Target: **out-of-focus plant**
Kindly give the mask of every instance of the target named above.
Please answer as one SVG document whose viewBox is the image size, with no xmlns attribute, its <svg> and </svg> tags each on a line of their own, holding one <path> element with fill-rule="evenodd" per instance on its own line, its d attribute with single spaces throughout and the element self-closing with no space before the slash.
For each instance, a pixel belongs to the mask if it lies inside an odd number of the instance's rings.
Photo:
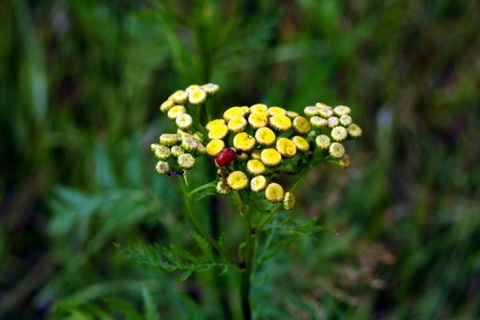
<svg viewBox="0 0 480 320">
<path fill-rule="evenodd" d="M 158 161 L 156 169 L 162 176 L 179 176 L 186 212 L 199 232 L 190 233 L 200 249 L 200 254 L 195 254 L 188 250 L 172 245 L 168 248 L 158 244 L 152 245 L 142 244 L 140 251 L 132 245 L 128 248 L 117 245 L 122 251 L 136 262 L 145 267 L 167 271 L 181 271 L 180 280 L 185 280 L 195 271 L 219 268 L 224 272 L 232 267 L 241 274 L 240 295 L 242 314 L 245 319 L 252 319 L 252 310 L 249 297 L 254 272 L 266 261 L 286 247 L 295 237 L 315 234 L 328 228 L 318 224 L 316 220 L 303 222 L 288 215 L 279 215 L 280 209 L 293 210 L 295 205 L 295 191 L 312 169 L 325 163 L 332 163 L 344 168 L 349 167 L 351 161 L 342 142 L 360 137 L 363 131 L 353 121 L 350 108 L 343 105 L 332 107 L 320 102 L 304 108 L 304 115 L 279 107 L 258 103 L 251 106 L 235 106 L 224 110 L 222 118 L 214 119 L 213 95 L 220 89 L 217 84 L 209 83 L 201 86 L 192 85 L 185 89 L 174 92 L 159 108 L 177 125 L 176 133 L 162 133 L 158 142 L 150 146 Z M 238 246 L 238 253 L 233 255 L 226 243 L 229 239 L 227 230 L 221 239 L 216 239 L 204 224 L 194 203 L 206 196 L 228 196 L 238 211 L 238 216 L 243 224 L 244 239 Z M 202 169 L 196 162 L 203 157 L 207 157 L 219 168 L 216 175 L 208 177 L 209 181 L 198 186 L 188 180 L 190 170 Z M 279 241 L 278 234 L 290 235 L 286 240 Z M 285 179 L 284 176 L 295 176 L 290 186 L 291 179 Z M 212 253 L 212 247 L 219 256 Z"/>
</svg>

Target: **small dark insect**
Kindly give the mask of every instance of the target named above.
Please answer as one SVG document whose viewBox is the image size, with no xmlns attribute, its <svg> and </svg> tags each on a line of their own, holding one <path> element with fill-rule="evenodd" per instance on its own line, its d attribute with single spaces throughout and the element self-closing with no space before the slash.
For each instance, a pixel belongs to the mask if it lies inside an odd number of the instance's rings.
<svg viewBox="0 0 480 320">
<path fill-rule="evenodd" d="M 168 176 L 177 175 L 183 176 L 185 172 L 183 169 L 181 169 L 177 170 L 173 168 L 173 169 L 170 170 L 167 174 Z"/>
<path fill-rule="evenodd" d="M 224 168 L 220 168 L 217 172 L 217 174 L 220 178 L 224 179 L 228 177 L 228 173 L 227 172 Z"/>
</svg>

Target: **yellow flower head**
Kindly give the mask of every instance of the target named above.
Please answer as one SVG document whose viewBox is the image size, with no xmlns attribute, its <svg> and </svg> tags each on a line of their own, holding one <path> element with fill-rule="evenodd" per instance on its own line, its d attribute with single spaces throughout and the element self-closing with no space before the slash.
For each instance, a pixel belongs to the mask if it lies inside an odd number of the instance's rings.
<svg viewBox="0 0 480 320">
<path fill-rule="evenodd" d="M 307 118 L 299 116 L 298 116 L 293 119 L 293 125 L 297 133 L 302 134 L 300 135 L 305 135 L 309 133 L 311 129 L 311 127 L 310 123 Z"/>
<path fill-rule="evenodd" d="M 268 113 L 270 116 L 281 115 L 286 115 L 287 113 L 288 112 L 284 109 L 280 107 L 273 106 L 269 108 L 268 109 Z"/>
<path fill-rule="evenodd" d="M 260 176 L 255 176 L 250 182 L 250 187 L 253 192 L 259 192 L 265 189 L 267 185 L 267 181 L 265 177 L 262 175 L 258 175 Z"/>
<path fill-rule="evenodd" d="M 282 132 L 286 131 L 290 129 L 292 125 L 292 122 L 290 118 L 289 118 L 285 115 L 276 115 L 269 118 L 270 126 L 275 129 L 281 132 Z"/>
<path fill-rule="evenodd" d="M 209 131 L 208 136 L 211 139 L 224 139 L 227 135 L 229 132 L 228 126 L 224 124 L 220 124 L 220 125 L 215 126 Z"/>
<path fill-rule="evenodd" d="M 307 140 L 304 138 L 300 136 L 296 136 L 292 137 L 292 139 L 293 142 L 299 151 L 304 152 L 309 150 L 310 148 L 310 146 Z"/>
<path fill-rule="evenodd" d="M 208 124 L 204 127 L 208 130 L 206 131 L 209 131 L 214 127 L 221 124 L 225 124 L 226 123 L 224 119 L 216 119 L 214 120 L 213 120 L 207 123 Z"/>
<path fill-rule="evenodd" d="M 267 148 L 267 149 L 262 150 L 260 157 L 261 161 L 267 166 L 275 166 L 281 163 L 282 157 L 280 153 L 275 149 L 271 148 Z"/>
<path fill-rule="evenodd" d="M 160 110 L 164 113 L 168 112 L 174 105 L 174 102 L 171 100 L 167 100 L 161 104 L 159 108 L 160 108 Z"/>
<path fill-rule="evenodd" d="M 178 116 L 175 121 L 177 126 L 181 129 L 185 130 L 189 128 L 190 128 L 193 123 L 193 119 L 192 118 L 189 114 L 185 113 Z"/>
<path fill-rule="evenodd" d="M 256 113 L 251 113 L 248 118 L 248 122 L 251 126 L 252 128 L 257 129 L 261 128 L 266 127 L 268 123 L 268 119 L 266 114 L 264 113 L 260 113 L 254 112 Z"/>
<path fill-rule="evenodd" d="M 219 86 L 216 84 L 212 83 L 208 83 L 201 86 L 201 87 L 207 94 L 212 95 L 216 93 L 219 89 Z"/>
<path fill-rule="evenodd" d="M 273 203 L 281 202 L 284 198 L 284 191 L 282 186 L 276 183 L 270 183 L 267 187 L 265 191 L 265 196 L 267 200 Z"/>
<path fill-rule="evenodd" d="M 252 159 L 247 162 L 247 168 L 248 172 L 255 176 L 260 175 L 264 173 L 266 169 L 264 164 L 259 160 L 256 159 Z"/>
<path fill-rule="evenodd" d="M 328 124 L 327 120 L 321 117 L 318 116 L 314 116 L 310 118 L 310 122 L 311 124 L 314 128 L 319 128 L 326 127 Z"/>
<path fill-rule="evenodd" d="M 350 114 L 351 110 L 348 106 L 340 105 L 333 109 L 334 113 L 338 116 L 346 115 Z"/>
<path fill-rule="evenodd" d="M 174 120 L 180 115 L 186 113 L 186 110 L 184 106 L 182 105 L 176 105 L 174 106 L 168 110 L 167 115 L 170 119 Z"/>
<path fill-rule="evenodd" d="M 268 127 L 264 127 L 257 130 L 256 129 L 255 138 L 256 140 L 259 144 L 267 146 L 272 144 L 275 142 L 276 136 L 274 132 L 269 128 Z"/>
<path fill-rule="evenodd" d="M 196 89 L 201 88 L 199 85 L 193 84 L 189 86 L 184 90 L 188 93 L 189 93 Z"/>
<path fill-rule="evenodd" d="M 326 135 L 318 135 L 315 140 L 315 142 L 318 148 L 322 149 L 326 149 L 329 148 L 330 144 L 330 138 Z"/>
<path fill-rule="evenodd" d="M 290 192 L 286 192 L 283 201 L 283 207 L 287 210 L 291 210 L 294 208 L 295 204 L 295 198 L 294 194 Z"/>
<path fill-rule="evenodd" d="M 337 142 L 334 142 L 330 144 L 329 149 L 329 153 L 333 158 L 337 159 L 341 159 L 345 154 L 345 148 L 341 143 Z"/>
<path fill-rule="evenodd" d="M 180 105 L 185 103 L 187 101 L 188 97 L 188 93 L 185 91 L 181 90 L 177 90 L 172 96 L 173 99 L 175 103 Z"/>
<path fill-rule="evenodd" d="M 331 137 L 336 141 L 342 141 L 346 139 L 348 135 L 347 131 L 343 126 L 339 126 L 334 128 L 331 130 Z"/>
<path fill-rule="evenodd" d="M 230 121 L 232 118 L 240 116 L 244 116 L 245 114 L 244 110 L 240 107 L 236 106 L 237 107 L 232 107 L 228 109 L 224 112 L 223 117 L 226 122 Z"/>
<path fill-rule="evenodd" d="M 230 120 L 227 125 L 230 131 L 235 132 L 241 132 L 245 129 L 247 125 L 247 121 L 246 120 L 243 116 L 237 116 L 239 117 L 235 117 Z"/>
<path fill-rule="evenodd" d="M 190 154 L 188 153 L 184 153 L 178 157 L 177 161 L 181 169 L 190 169 L 194 166 L 195 162 L 195 158 Z"/>
<path fill-rule="evenodd" d="M 206 147 L 206 151 L 207 155 L 212 156 L 210 157 L 215 157 L 219 152 L 225 148 L 225 143 L 223 140 L 217 139 L 213 139 L 208 143 Z"/>
<path fill-rule="evenodd" d="M 241 171 L 232 171 L 227 178 L 227 182 L 230 187 L 235 190 L 239 190 L 243 189 L 248 186 L 249 182 L 249 181 L 245 173 Z"/>
<path fill-rule="evenodd" d="M 255 104 L 250 107 L 250 112 L 253 113 L 261 113 L 268 114 L 268 109 L 267 105 L 263 104 Z"/>
<path fill-rule="evenodd" d="M 293 141 L 287 138 L 279 138 L 276 143 L 276 147 L 277 151 L 281 154 L 282 157 L 287 158 L 291 158 L 295 156 L 297 151 L 296 145 L 295 145 Z"/>
<path fill-rule="evenodd" d="M 244 112 L 244 116 L 248 115 L 250 112 L 250 108 L 247 106 L 241 106 L 241 107 Z"/>
<path fill-rule="evenodd" d="M 360 127 L 357 125 L 353 123 L 347 127 L 347 131 L 350 137 L 355 138 L 357 138 L 361 136 L 362 135 L 362 131 Z"/>
<path fill-rule="evenodd" d="M 156 167 L 157 172 L 164 175 L 168 173 L 170 171 L 170 167 L 168 163 L 168 162 L 161 160 L 157 162 Z"/>
<path fill-rule="evenodd" d="M 241 132 L 237 134 L 236 134 L 233 140 L 233 144 L 236 149 L 240 149 L 243 151 L 249 151 L 253 149 L 256 143 L 256 139 L 245 132 Z"/>
<path fill-rule="evenodd" d="M 194 89 L 189 93 L 188 98 L 189 103 L 190 103 L 194 105 L 199 105 L 204 103 L 207 97 L 207 93 L 202 89 L 201 88 L 197 88 L 195 89 Z"/>
</svg>

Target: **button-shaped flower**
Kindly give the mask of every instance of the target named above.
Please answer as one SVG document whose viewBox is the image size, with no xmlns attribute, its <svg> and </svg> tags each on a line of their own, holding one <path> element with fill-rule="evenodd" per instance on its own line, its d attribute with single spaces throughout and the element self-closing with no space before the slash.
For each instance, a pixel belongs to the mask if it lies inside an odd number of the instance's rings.
<svg viewBox="0 0 480 320">
<path fill-rule="evenodd" d="M 291 210 L 294 208 L 295 204 L 295 198 L 294 194 L 290 192 L 286 192 L 283 201 L 283 207 L 287 210 Z"/>
<path fill-rule="evenodd" d="M 206 147 L 206 151 L 207 155 L 212 156 L 210 157 L 215 157 L 219 152 L 225 148 L 225 143 L 223 140 L 217 139 L 213 139 L 208 143 Z"/>
<path fill-rule="evenodd" d="M 267 200 L 273 203 L 281 202 L 284 198 L 284 190 L 282 186 L 280 184 L 276 183 L 270 183 L 267 187 L 265 191 L 265 196 Z"/>
<path fill-rule="evenodd" d="M 185 113 L 178 116 L 175 121 L 177 126 L 181 129 L 185 130 L 191 127 L 193 123 L 193 119 L 192 118 L 189 114 Z"/>
<path fill-rule="evenodd" d="M 339 126 L 334 128 L 331 130 L 331 137 L 336 141 L 342 141 L 346 139 L 348 135 L 347 131 L 343 126 Z"/>
<path fill-rule="evenodd" d="M 295 156 L 297 152 L 297 150 L 296 146 L 293 141 L 287 138 L 279 138 L 276 143 L 276 148 L 283 158 L 291 158 Z"/>
<path fill-rule="evenodd" d="M 241 171 L 234 171 L 229 174 L 227 178 L 227 182 L 230 187 L 235 190 L 239 190 L 243 189 L 248 186 L 249 182 L 249 181 L 245 173 Z"/>
<path fill-rule="evenodd" d="M 256 130 L 255 134 L 255 138 L 258 143 L 265 146 L 269 146 L 275 142 L 276 136 L 274 132 L 269 128 L 268 127 L 264 127 L 257 130 Z"/>
<path fill-rule="evenodd" d="M 362 135 L 362 131 L 360 127 L 357 125 L 353 123 L 347 127 L 347 129 L 348 135 L 353 138 L 357 138 L 361 136 Z"/>
<path fill-rule="evenodd" d="M 195 88 L 197 89 L 193 89 L 188 95 L 188 102 L 194 105 L 199 105 L 204 103 L 207 97 L 207 93 L 202 89 L 200 88 Z"/>
<path fill-rule="evenodd" d="M 251 113 L 248 118 L 248 122 L 252 128 L 257 129 L 262 128 L 267 126 L 268 122 L 268 118 L 266 114 L 265 113 L 261 113 L 255 112 L 256 113 Z"/>
<path fill-rule="evenodd" d="M 234 138 L 233 139 L 233 144 L 236 149 L 239 149 L 243 151 L 249 151 L 253 149 L 256 143 L 256 139 L 245 132 L 241 132 L 237 134 L 236 134 Z"/>
<path fill-rule="evenodd" d="M 188 153 L 184 153 L 178 157 L 177 161 L 181 169 L 190 169 L 194 166 L 195 162 L 195 158 L 190 154 Z"/>
<path fill-rule="evenodd" d="M 211 139 L 223 139 L 228 135 L 229 131 L 228 126 L 224 124 L 220 124 L 215 126 L 208 132 L 208 137 Z"/>
<path fill-rule="evenodd" d="M 276 130 L 282 132 L 284 132 L 290 129 L 292 125 L 292 120 L 288 117 L 285 115 L 275 115 L 269 118 L 269 120 L 270 126 Z"/>
<path fill-rule="evenodd" d="M 227 125 L 230 131 L 238 133 L 239 132 L 241 132 L 246 128 L 247 124 L 247 120 L 242 116 L 237 116 L 239 117 L 235 117 L 230 120 Z"/>
<path fill-rule="evenodd" d="M 304 138 L 300 136 L 296 136 L 292 137 L 292 139 L 293 142 L 299 151 L 304 152 L 309 150 L 310 148 L 310 146 L 307 140 Z"/>
<path fill-rule="evenodd" d="M 257 159 L 250 159 L 247 163 L 247 171 L 251 174 L 255 176 L 260 175 L 264 173 L 266 169 L 264 163 Z"/>
<path fill-rule="evenodd" d="M 173 99 L 175 103 L 181 105 L 185 103 L 187 101 L 188 97 L 188 93 L 185 91 L 181 90 L 177 90 L 172 96 Z"/>
<path fill-rule="evenodd" d="M 293 125 L 296 132 L 302 135 L 304 135 L 308 134 L 311 130 L 311 126 L 309 121 L 307 118 L 299 116 L 298 116 L 293 119 Z"/>
<path fill-rule="evenodd" d="M 260 176 L 255 176 L 250 182 L 250 187 L 253 192 L 259 192 L 265 189 L 267 185 L 267 181 L 265 177 L 262 175 L 258 175 Z"/>
<path fill-rule="evenodd" d="M 157 172 L 163 175 L 167 174 L 170 170 L 170 166 L 169 166 L 168 162 L 161 160 L 159 161 L 158 161 L 155 168 L 156 168 Z"/>
<path fill-rule="evenodd" d="M 337 142 L 332 142 L 329 148 L 329 153 L 333 158 L 337 159 L 341 159 L 345 154 L 345 148 L 341 143 Z"/>
<path fill-rule="evenodd" d="M 282 159 L 282 157 L 280 153 L 275 149 L 271 148 L 267 148 L 267 149 L 262 150 L 260 157 L 261 157 L 261 161 L 267 166 L 276 166 L 280 164 Z"/>
<path fill-rule="evenodd" d="M 330 145 L 331 142 L 329 137 L 326 135 L 320 135 L 316 137 L 315 142 L 318 148 L 323 149 L 328 149 Z"/>
<path fill-rule="evenodd" d="M 235 106 L 236 107 L 232 107 L 226 110 L 223 115 L 224 120 L 227 122 L 236 117 L 245 115 L 245 111 L 241 107 Z"/>
<path fill-rule="evenodd" d="M 175 120 L 179 115 L 187 113 L 186 112 L 186 108 L 182 105 L 175 105 L 170 109 L 168 110 L 167 115 L 170 119 Z"/>
</svg>

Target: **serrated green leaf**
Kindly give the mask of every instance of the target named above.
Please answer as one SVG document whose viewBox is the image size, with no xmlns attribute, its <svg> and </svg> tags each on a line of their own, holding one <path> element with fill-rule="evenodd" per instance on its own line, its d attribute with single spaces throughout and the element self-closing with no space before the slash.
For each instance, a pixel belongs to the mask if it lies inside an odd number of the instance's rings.
<svg viewBox="0 0 480 320">
<path fill-rule="evenodd" d="M 211 248 L 207 241 L 197 233 L 193 231 L 192 230 L 191 235 L 192 237 L 199 247 L 202 253 L 203 253 L 203 257 L 202 261 L 207 262 L 214 262 L 213 252 L 212 254 Z"/>
<path fill-rule="evenodd" d="M 193 271 L 192 269 L 189 269 L 185 271 L 178 277 L 176 279 L 181 282 L 185 281 L 191 275 Z"/>
</svg>

